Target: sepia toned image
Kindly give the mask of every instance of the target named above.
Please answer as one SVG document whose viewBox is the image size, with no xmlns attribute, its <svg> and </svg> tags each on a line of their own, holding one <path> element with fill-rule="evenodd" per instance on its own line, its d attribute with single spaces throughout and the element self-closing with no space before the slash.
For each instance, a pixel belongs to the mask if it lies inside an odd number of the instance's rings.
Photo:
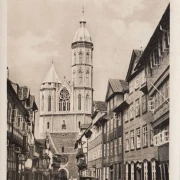
<svg viewBox="0 0 180 180">
<path fill-rule="evenodd" d="M 111 0 L 29 0 L 9 0 L 7 4 L 7 129 L 7 180 L 169 180 L 169 113 L 170 93 L 169 89 L 170 59 L 170 2 L 166 0 L 159 1 L 155 0 L 148 1 L 144 0 Z"/>
</svg>

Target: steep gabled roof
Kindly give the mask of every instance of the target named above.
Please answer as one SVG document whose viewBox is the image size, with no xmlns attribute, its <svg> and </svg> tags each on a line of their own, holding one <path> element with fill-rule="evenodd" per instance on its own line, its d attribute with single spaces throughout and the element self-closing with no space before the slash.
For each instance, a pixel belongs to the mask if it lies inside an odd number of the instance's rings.
<svg viewBox="0 0 180 180">
<path fill-rule="evenodd" d="M 136 65 L 138 62 L 143 52 L 144 51 L 138 50 L 133 50 L 132 52 L 131 59 L 129 64 L 128 73 L 127 71 L 126 81 L 128 81 L 130 77 L 136 70 L 135 69 Z"/>
<path fill-rule="evenodd" d="M 103 101 L 94 101 L 93 104 L 94 106 L 94 110 L 105 111 L 107 111 L 107 103 Z"/>
<path fill-rule="evenodd" d="M 118 79 L 109 79 L 108 84 L 106 96 L 106 102 L 113 94 L 120 93 L 126 93 L 124 92 L 128 91 L 128 83 L 126 81 Z M 112 90 L 111 94 L 109 94 L 109 90 L 111 89 Z"/>
<path fill-rule="evenodd" d="M 57 74 L 55 70 L 53 62 L 51 66 L 51 67 L 48 72 L 43 82 L 44 83 L 61 83 L 58 76 L 57 75 Z"/>
<path fill-rule="evenodd" d="M 74 143 L 76 142 L 77 138 L 77 133 L 75 132 L 69 133 L 63 132 L 65 133 L 61 132 L 63 133 L 50 133 L 50 147 L 52 147 L 54 149 L 55 153 L 60 154 L 61 154 L 62 148 L 62 144 L 65 145 L 65 143 L 67 147 L 74 149 Z"/>
</svg>

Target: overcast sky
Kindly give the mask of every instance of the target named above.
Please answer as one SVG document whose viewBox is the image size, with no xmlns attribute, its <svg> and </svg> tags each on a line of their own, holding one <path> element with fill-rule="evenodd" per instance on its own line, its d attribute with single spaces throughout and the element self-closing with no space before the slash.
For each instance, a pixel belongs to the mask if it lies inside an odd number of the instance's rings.
<svg viewBox="0 0 180 180">
<path fill-rule="evenodd" d="M 124 79 L 126 75 L 131 55 L 133 49 L 144 49 L 162 16 L 169 2 L 168 0 L 8 0 L 8 25 L 7 29 L 8 33 L 8 65 L 10 72 L 10 79 L 20 85 L 27 85 L 31 90 L 31 94 L 35 94 L 38 107 L 39 107 L 39 92 L 40 86 L 45 77 L 53 59 L 57 73 L 61 81 L 65 75 L 68 80 L 71 80 L 71 44 L 75 33 L 78 28 L 81 17 L 82 6 L 84 5 L 85 12 L 86 26 L 92 38 L 94 46 L 94 80 L 94 100 L 100 100 L 104 101 L 106 92 L 108 79 L 113 78 Z"/>
</svg>

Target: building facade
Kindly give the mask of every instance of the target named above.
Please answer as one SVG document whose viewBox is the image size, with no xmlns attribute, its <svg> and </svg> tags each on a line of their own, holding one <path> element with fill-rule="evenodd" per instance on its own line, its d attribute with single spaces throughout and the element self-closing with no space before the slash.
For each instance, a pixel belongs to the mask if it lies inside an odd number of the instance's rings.
<svg viewBox="0 0 180 180">
<path fill-rule="evenodd" d="M 30 94 L 29 88 L 25 86 L 21 87 L 17 84 L 7 79 L 7 180 L 18 180 L 24 178 L 28 180 L 32 179 L 32 165 L 33 157 L 31 156 L 34 144 L 34 134 L 35 114 L 38 109 L 35 101 L 35 97 Z"/>
<path fill-rule="evenodd" d="M 103 127 L 104 123 L 106 120 L 104 119 L 106 115 L 107 110 L 107 106 L 106 102 L 98 101 L 94 101 L 93 107 L 94 107 L 93 113 L 91 117 L 92 118 L 92 122 L 91 126 L 87 132 L 86 134 L 88 134 L 90 130 L 91 131 L 91 135 L 88 140 L 88 172 L 91 177 L 96 177 L 101 180 L 103 179 L 103 137 Z"/>
<path fill-rule="evenodd" d="M 107 92 L 106 96 L 107 108 L 107 122 L 104 123 L 104 142 L 103 147 L 104 151 L 103 156 L 103 169 L 104 179 L 106 178 L 105 177 L 110 180 L 116 180 L 123 179 L 123 127 L 121 113 L 114 113 L 113 111 L 122 101 L 123 103 L 124 93 L 128 93 L 128 85 L 125 81 L 117 79 L 110 79 L 108 82 Z"/>
<path fill-rule="evenodd" d="M 61 154 L 64 160 L 61 164 L 61 167 L 59 171 L 59 176 L 67 178 L 77 178 L 78 174 L 76 163 L 76 153 L 74 147 L 74 145 L 79 135 L 79 127 L 87 126 L 91 121 L 92 106 L 93 96 L 93 45 L 92 40 L 88 31 L 85 26 L 86 26 L 86 22 L 84 19 L 84 12 L 82 12 L 82 18 L 80 22 L 80 28 L 76 32 L 74 36 L 73 41 L 71 45 L 72 51 L 72 83 L 71 83 L 65 79 L 61 82 L 56 72 L 53 63 L 50 69 L 41 85 L 40 94 L 40 109 L 39 128 L 39 132 L 42 138 L 47 131 L 49 134 L 50 142 L 54 147 L 57 154 Z"/>
<path fill-rule="evenodd" d="M 143 88 L 146 92 L 150 98 L 149 103 L 149 110 L 151 113 L 153 118 L 152 119 L 153 141 L 154 146 L 158 147 L 158 162 L 159 168 L 157 173 L 159 174 L 158 179 L 165 180 L 169 180 L 169 100 L 170 102 L 169 95 L 169 56 L 170 50 L 169 52 L 170 44 L 170 6 L 169 4 L 161 19 L 148 44 L 147 45 L 141 58 L 137 65 L 137 68 L 145 67 L 146 81 Z"/>
</svg>

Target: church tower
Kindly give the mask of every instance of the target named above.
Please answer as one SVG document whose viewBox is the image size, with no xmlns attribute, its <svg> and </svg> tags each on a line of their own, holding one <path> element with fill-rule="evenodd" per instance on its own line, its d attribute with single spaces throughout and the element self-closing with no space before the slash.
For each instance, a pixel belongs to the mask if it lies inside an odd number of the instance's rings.
<svg viewBox="0 0 180 180">
<path fill-rule="evenodd" d="M 91 122 L 91 118 L 93 97 L 93 44 L 90 36 L 88 31 L 85 26 L 86 26 L 86 22 L 84 19 L 84 9 L 82 12 L 82 18 L 80 22 L 80 26 L 76 32 L 74 36 L 73 41 L 71 45 L 72 51 L 72 81 L 71 83 L 64 78 L 60 80 L 55 70 L 53 62 L 44 80 L 41 85 L 40 92 L 40 104 L 39 131 L 39 138 L 44 138 L 47 133 L 49 138 L 51 148 L 55 154 L 61 154 L 61 166 L 58 177 L 62 179 L 65 175 L 67 179 L 72 178 L 77 178 L 78 172 L 76 161 L 76 152 L 74 148 L 76 141 L 81 133 L 83 132 L 78 130 L 88 128 Z"/>
<path fill-rule="evenodd" d="M 76 32 L 73 39 L 72 46 L 72 77 L 74 101 L 74 112 L 78 113 L 82 113 L 85 115 L 90 115 L 92 111 L 93 90 L 93 45 L 92 40 L 88 31 L 86 28 L 86 22 L 84 18 L 84 10 L 83 8 L 82 14 L 82 18 L 80 22 L 80 27 Z M 87 122 L 81 122 L 84 123 L 89 123 Z"/>
</svg>

